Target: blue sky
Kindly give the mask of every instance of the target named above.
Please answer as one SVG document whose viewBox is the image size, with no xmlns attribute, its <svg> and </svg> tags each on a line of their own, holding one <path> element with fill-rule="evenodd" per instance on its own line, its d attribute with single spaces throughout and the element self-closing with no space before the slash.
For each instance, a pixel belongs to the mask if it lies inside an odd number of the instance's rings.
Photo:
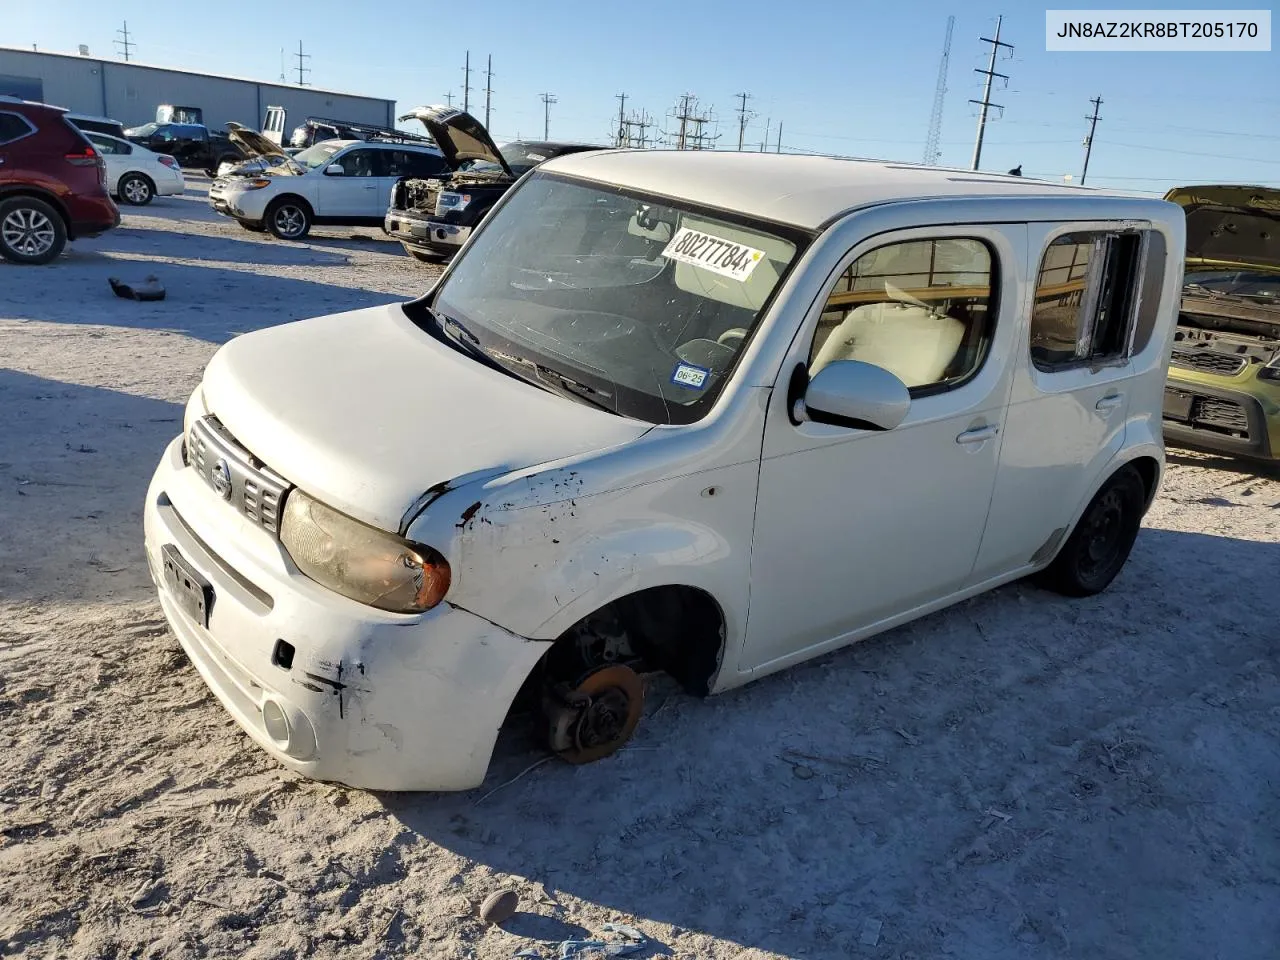
<svg viewBox="0 0 1280 960">
<path fill-rule="evenodd" d="M 782 149 L 919 161 L 922 156 L 948 14 L 956 14 L 942 140 L 942 163 L 967 167 L 971 159 L 981 78 L 973 70 L 986 64 L 981 36 L 991 36 L 996 14 L 1005 14 L 1002 37 L 1016 47 L 996 68 L 1012 79 L 991 97 L 1006 109 L 988 126 L 982 168 L 1003 171 L 1020 163 L 1028 176 L 1079 176 L 1091 97 L 1104 98 L 1088 178 L 1091 184 L 1161 192 L 1177 182 L 1245 182 L 1280 185 L 1280 52 L 1220 53 L 1051 53 L 1044 50 L 1044 7 L 986 7 L 932 2 L 877 4 L 649 0 L 643 4 L 489 0 L 473 5 L 391 1 L 363 4 L 326 0 L 251 5 L 163 4 L 148 0 L 62 0 L 41 4 L 1 0 L 0 45 L 68 51 L 85 42 L 96 56 L 114 53 L 115 32 L 127 18 L 140 61 L 274 81 L 301 39 L 317 86 L 396 99 L 400 108 L 461 98 L 464 51 L 472 51 L 472 112 L 483 113 L 484 62 L 493 55 L 493 132 L 498 140 L 542 135 L 541 91 L 552 92 L 551 137 L 604 142 L 614 127 L 620 92 L 670 130 L 672 107 L 688 91 L 719 118 L 720 146 L 737 147 L 736 92 L 751 93 L 747 141 L 758 146 L 770 121 L 770 150 L 782 121 Z M 1164 4 L 1164 8 L 1207 8 L 1210 4 Z"/>
</svg>

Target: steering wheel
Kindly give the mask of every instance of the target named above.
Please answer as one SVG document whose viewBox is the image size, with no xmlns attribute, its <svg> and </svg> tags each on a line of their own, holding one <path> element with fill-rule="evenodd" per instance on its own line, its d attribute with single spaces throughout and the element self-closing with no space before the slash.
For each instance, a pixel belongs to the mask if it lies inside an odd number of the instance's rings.
<svg viewBox="0 0 1280 960">
<path fill-rule="evenodd" d="M 735 347 L 744 339 L 748 332 L 745 328 L 732 328 L 725 331 L 718 337 L 716 342 L 722 345 Z"/>
</svg>

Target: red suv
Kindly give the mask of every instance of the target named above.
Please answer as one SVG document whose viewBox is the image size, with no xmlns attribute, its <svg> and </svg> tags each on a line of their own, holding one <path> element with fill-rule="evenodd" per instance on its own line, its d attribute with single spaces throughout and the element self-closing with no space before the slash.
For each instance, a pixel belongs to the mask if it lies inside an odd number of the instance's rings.
<svg viewBox="0 0 1280 960">
<path fill-rule="evenodd" d="M 62 108 L 0 96 L 0 256 L 15 263 L 44 264 L 60 255 L 68 239 L 95 236 L 120 224 L 120 215 L 105 186 L 105 165 L 101 156 L 79 130 L 64 119 Z"/>
</svg>

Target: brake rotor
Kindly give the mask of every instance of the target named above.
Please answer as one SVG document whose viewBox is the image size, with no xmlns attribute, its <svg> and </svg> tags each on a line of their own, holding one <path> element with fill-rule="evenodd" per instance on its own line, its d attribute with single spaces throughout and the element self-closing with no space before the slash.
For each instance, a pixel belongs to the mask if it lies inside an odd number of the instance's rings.
<svg viewBox="0 0 1280 960">
<path fill-rule="evenodd" d="M 613 753 L 629 739 L 637 726 L 643 710 L 643 683 L 639 675 L 629 667 L 620 663 L 601 667 L 583 677 L 576 688 L 564 698 L 566 702 L 554 709 L 549 717 L 552 749 L 558 756 L 570 763 L 583 764 L 601 759 Z"/>
</svg>

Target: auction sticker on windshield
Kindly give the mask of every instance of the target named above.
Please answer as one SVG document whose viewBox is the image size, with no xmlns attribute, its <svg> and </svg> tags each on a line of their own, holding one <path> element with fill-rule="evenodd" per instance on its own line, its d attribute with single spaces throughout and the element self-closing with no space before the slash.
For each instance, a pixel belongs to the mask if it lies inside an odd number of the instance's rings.
<svg viewBox="0 0 1280 960">
<path fill-rule="evenodd" d="M 677 232 L 662 253 L 663 257 L 690 264 L 739 281 L 745 281 L 765 254 L 761 251 L 685 227 Z"/>
</svg>

